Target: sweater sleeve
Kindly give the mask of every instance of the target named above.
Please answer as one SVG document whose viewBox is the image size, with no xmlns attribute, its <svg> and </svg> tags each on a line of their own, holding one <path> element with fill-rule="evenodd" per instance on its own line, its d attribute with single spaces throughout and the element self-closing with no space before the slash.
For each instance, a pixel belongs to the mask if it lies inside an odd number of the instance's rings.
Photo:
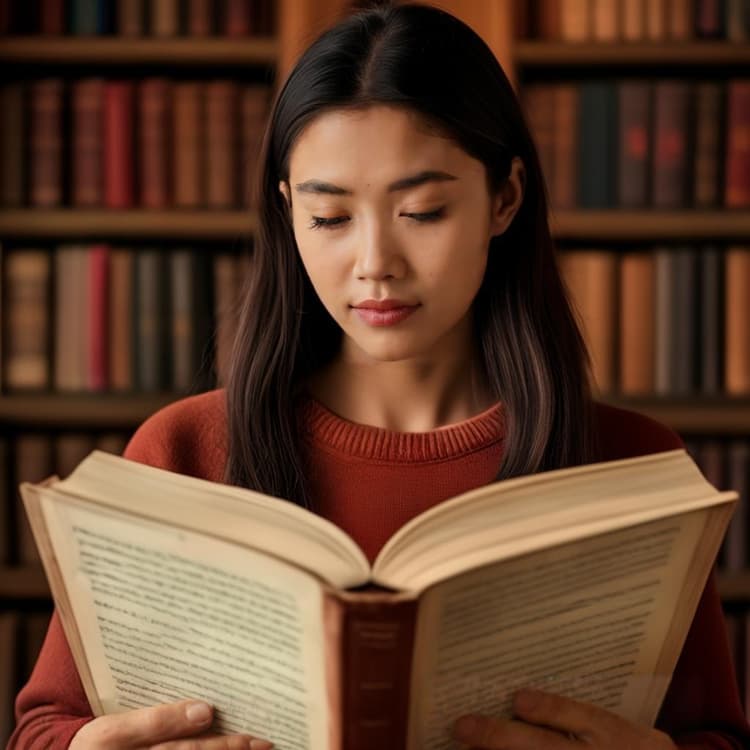
<svg viewBox="0 0 750 750">
<path fill-rule="evenodd" d="M 750 747 L 750 730 L 740 702 L 724 618 L 713 572 L 702 594 L 658 717 L 656 727 L 667 733 L 679 747 L 685 750 L 740 750 Z M 604 461 L 685 447 L 679 436 L 667 427 L 643 415 L 609 406 L 598 405 L 601 457 Z"/>
<path fill-rule="evenodd" d="M 31 676 L 16 698 L 15 708 L 16 726 L 6 750 L 64 750 L 80 728 L 94 717 L 76 668 L 57 610 L 54 610 L 46 637 Z M 186 410 L 173 404 L 145 421 L 131 439 L 124 453 L 125 457 L 145 464 L 176 471 L 190 468 L 191 456 L 179 452 L 180 444 L 190 442 L 180 421 Z"/>
</svg>

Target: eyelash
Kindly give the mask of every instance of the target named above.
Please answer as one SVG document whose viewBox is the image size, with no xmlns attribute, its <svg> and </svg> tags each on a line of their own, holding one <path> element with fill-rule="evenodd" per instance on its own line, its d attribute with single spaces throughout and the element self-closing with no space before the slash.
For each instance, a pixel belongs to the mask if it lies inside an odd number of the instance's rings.
<svg viewBox="0 0 750 750">
<path fill-rule="evenodd" d="M 343 223 L 345 217 L 335 217 L 330 219 L 313 216 L 308 226 L 312 229 L 318 229 L 322 228 L 329 229 L 334 229 Z M 416 221 L 421 223 L 425 223 L 438 220 L 444 215 L 444 206 L 431 212 L 404 214 L 403 215 Z"/>
</svg>

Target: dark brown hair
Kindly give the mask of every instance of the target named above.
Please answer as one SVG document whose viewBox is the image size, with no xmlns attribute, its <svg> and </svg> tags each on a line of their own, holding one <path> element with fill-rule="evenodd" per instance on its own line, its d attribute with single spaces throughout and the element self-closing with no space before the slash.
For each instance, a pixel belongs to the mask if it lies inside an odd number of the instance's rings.
<svg viewBox="0 0 750 750">
<path fill-rule="evenodd" d="M 302 55 L 278 94 L 272 108 L 262 150 L 258 174 L 259 222 L 228 382 L 229 452 L 225 480 L 310 507 L 294 405 L 307 377 L 337 355 L 343 334 L 315 294 L 299 256 L 287 208 L 278 188 L 280 180 L 288 180 L 290 151 L 299 135 L 312 119 L 328 110 L 384 104 L 408 108 L 445 133 L 486 167 L 489 187 L 497 190 L 509 176 L 512 157 L 519 156 L 526 168 L 524 199 L 506 233 L 491 240 L 487 271 L 474 304 L 475 330 L 488 382 L 503 406 L 506 425 L 505 453 L 497 477 L 504 478 L 594 461 L 595 436 L 587 352 L 561 281 L 547 218 L 547 194 L 537 155 L 515 93 L 490 49 L 467 25 L 441 10 L 421 5 L 384 6 L 358 11 L 320 36 Z"/>
</svg>

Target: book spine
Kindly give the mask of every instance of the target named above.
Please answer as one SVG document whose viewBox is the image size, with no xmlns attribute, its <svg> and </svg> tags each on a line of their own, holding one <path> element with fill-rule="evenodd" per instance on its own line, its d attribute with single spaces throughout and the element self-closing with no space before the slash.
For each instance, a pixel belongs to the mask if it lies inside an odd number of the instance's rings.
<svg viewBox="0 0 750 750">
<path fill-rule="evenodd" d="M 72 137 L 73 158 L 72 163 L 73 173 L 72 197 L 74 206 L 100 206 L 102 195 L 102 103 L 104 83 L 102 79 L 88 79 L 74 82 L 72 86 L 72 114 L 73 120 Z"/>
<path fill-rule="evenodd" d="M 725 352 L 725 391 L 731 395 L 745 395 L 750 393 L 750 334 L 748 328 L 750 317 L 750 247 L 729 247 L 726 252 L 725 281 L 726 285 L 725 308 L 726 343 Z"/>
<path fill-rule="evenodd" d="M 750 207 L 750 138 L 747 134 L 750 130 L 750 81 L 730 81 L 728 88 L 726 170 L 726 206 L 730 208 L 743 208 Z"/>
<path fill-rule="evenodd" d="M 553 89 L 551 93 L 554 98 L 554 109 L 552 114 L 554 133 L 549 135 L 552 143 L 554 170 L 550 183 L 550 195 L 555 208 L 564 209 L 574 209 L 576 204 L 576 192 L 575 187 L 578 182 L 576 155 L 578 151 L 577 137 L 579 126 L 579 94 L 577 86 L 573 84 L 561 84 Z"/>
<path fill-rule="evenodd" d="M 338 718 L 338 722 L 332 722 L 330 748 L 337 750 L 352 748 L 359 750 L 406 750 L 411 683 L 411 672 L 417 605 L 417 600 L 392 601 L 393 594 L 347 594 L 340 596 L 326 591 L 324 602 L 324 613 L 328 644 L 339 644 L 338 650 L 329 651 L 327 670 L 331 716 Z"/>
<path fill-rule="evenodd" d="M 105 205 L 109 208 L 130 208 L 133 203 L 133 83 L 129 81 L 109 81 L 105 84 L 103 116 L 104 137 L 103 151 L 105 159 L 104 167 Z"/>
<path fill-rule="evenodd" d="M 702 82 L 696 84 L 695 119 L 694 189 L 693 202 L 696 207 L 713 208 L 720 206 L 720 187 L 724 176 L 720 174 L 723 133 L 725 128 L 723 117 L 725 110 L 722 85 L 716 82 Z"/>
<path fill-rule="evenodd" d="M 56 207 L 62 205 L 62 130 L 63 84 L 61 79 L 51 78 L 34 81 L 31 85 L 30 160 L 30 198 L 32 206 L 43 208 Z"/>
<path fill-rule="evenodd" d="M 645 81 L 625 81 L 618 86 L 619 102 L 619 141 L 618 146 L 619 166 L 618 189 L 619 187 L 618 206 L 625 208 L 645 208 L 648 204 L 648 190 L 649 146 L 651 90 L 649 83 Z"/>
<path fill-rule="evenodd" d="M 0 171 L 0 203 L 5 207 L 19 207 L 24 204 L 26 191 L 25 182 L 25 150 L 27 118 L 25 103 L 27 87 L 18 82 L 4 85 L 0 90 L 0 163 L 3 167 Z"/>
<path fill-rule="evenodd" d="M 105 245 L 97 245 L 91 248 L 89 255 L 89 308 L 88 313 L 89 337 L 88 368 L 88 390 L 93 391 L 104 391 L 109 387 L 108 346 L 108 311 L 107 306 L 109 294 L 109 247 Z"/>
</svg>

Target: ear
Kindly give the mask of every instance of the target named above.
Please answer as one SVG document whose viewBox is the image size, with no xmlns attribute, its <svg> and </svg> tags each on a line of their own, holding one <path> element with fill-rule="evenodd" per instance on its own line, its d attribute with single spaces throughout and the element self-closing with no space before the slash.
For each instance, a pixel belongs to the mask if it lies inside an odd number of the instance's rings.
<svg viewBox="0 0 750 750">
<path fill-rule="evenodd" d="M 514 157 L 512 160 L 510 173 L 506 181 L 499 191 L 492 196 L 492 209 L 490 225 L 491 236 L 497 236 L 504 233 L 510 225 L 523 200 L 526 179 L 524 165 L 519 157 Z"/>
<path fill-rule="evenodd" d="M 291 210 L 291 194 L 288 182 L 282 180 L 279 183 L 279 189 L 284 197 L 288 209 Z"/>
</svg>

